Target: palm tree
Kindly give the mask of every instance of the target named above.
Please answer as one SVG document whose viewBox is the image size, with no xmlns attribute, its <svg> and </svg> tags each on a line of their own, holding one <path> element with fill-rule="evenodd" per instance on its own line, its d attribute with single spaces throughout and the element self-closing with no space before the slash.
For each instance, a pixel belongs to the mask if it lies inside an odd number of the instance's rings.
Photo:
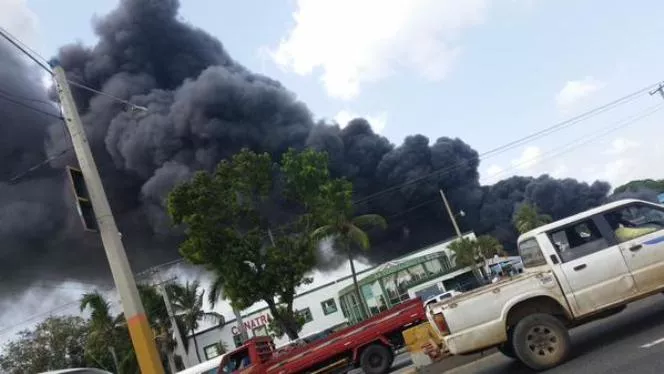
<svg viewBox="0 0 664 374">
<path fill-rule="evenodd" d="M 198 344 L 195 333 L 199 326 L 199 322 L 203 320 L 208 320 L 219 324 L 223 323 L 223 316 L 215 312 L 207 312 L 203 310 L 203 303 L 205 290 L 200 290 L 200 282 L 196 280 L 192 282 L 187 281 L 185 285 L 170 284 L 169 288 L 173 293 L 173 306 L 176 314 L 181 320 L 185 329 L 192 334 L 197 359 L 200 364 L 201 358 L 199 353 Z"/>
<path fill-rule="evenodd" d="M 217 302 L 225 298 L 223 291 L 223 283 L 224 277 L 220 275 L 216 270 L 215 273 L 215 277 L 210 287 L 208 297 L 208 301 L 213 309 Z M 241 337 L 242 343 L 248 339 L 248 334 L 246 328 L 243 323 L 243 319 L 241 314 L 241 310 L 234 305 L 232 301 L 229 302 L 232 308 Z"/>
<path fill-rule="evenodd" d="M 522 234 L 548 223 L 552 221 L 552 217 L 545 214 L 540 214 L 536 206 L 528 203 L 522 204 L 514 215 L 513 222 L 518 231 Z"/>
<path fill-rule="evenodd" d="M 462 238 L 450 243 L 449 249 L 454 252 L 453 256 L 456 266 L 470 266 L 477 275 L 478 269 L 483 279 L 485 277 L 484 270 L 484 266 L 479 267 L 478 263 L 486 264 L 486 260 L 491 258 L 495 255 L 500 255 L 504 254 L 503 245 L 495 238 L 488 235 L 483 235 L 475 239 Z"/>
<path fill-rule="evenodd" d="M 156 288 L 152 286 L 139 284 L 138 289 L 141 299 L 143 305 L 155 336 L 156 341 L 160 351 L 167 361 L 171 373 L 177 373 L 177 368 L 175 362 L 175 351 L 176 343 L 173 337 L 173 332 L 167 308 L 163 297 Z"/>
<path fill-rule="evenodd" d="M 478 277 L 478 268 L 477 264 L 478 260 L 478 254 L 476 241 L 469 238 L 463 237 L 449 244 L 449 248 L 453 253 L 451 257 L 456 267 L 470 267 Z"/>
<path fill-rule="evenodd" d="M 330 223 L 320 227 L 313 231 L 312 235 L 315 240 L 321 240 L 332 237 L 336 244 L 348 257 L 350 264 L 353 282 L 357 298 L 360 303 L 365 316 L 370 316 L 369 311 L 362 298 L 357 280 L 356 271 L 354 266 L 353 247 L 356 246 L 365 251 L 370 248 L 370 241 L 367 233 L 361 228 L 368 229 L 374 227 L 378 227 L 384 230 L 387 226 L 387 222 L 382 216 L 375 214 L 369 214 L 353 217 L 348 216 L 349 210 L 342 211 L 335 215 Z"/>
<path fill-rule="evenodd" d="M 120 365 L 118 361 L 117 354 L 118 345 L 125 346 L 119 340 L 128 337 L 124 335 L 126 323 L 123 313 L 113 316 L 111 313 L 111 304 L 97 291 L 89 293 L 85 293 L 80 300 L 80 311 L 90 309 L 91 313 L 89 327 L 88 343 L 91 346 L 100 347 L 102 346 L 107 347 L 113 361 L 113 366 L 115 366 L 115 371 L 120 371 Z M 87 352 L 91 355 L 99 350 L 88 349 Z M 93 360 L 98 361 L 100 357 L 92 357 Z"/>
</svg>

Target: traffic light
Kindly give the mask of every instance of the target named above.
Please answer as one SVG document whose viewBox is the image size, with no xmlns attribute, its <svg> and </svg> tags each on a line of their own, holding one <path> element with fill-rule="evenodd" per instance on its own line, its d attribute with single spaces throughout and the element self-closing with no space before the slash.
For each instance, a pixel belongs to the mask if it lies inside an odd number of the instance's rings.
<svg viewBox="0 0 664 374">
<path fill-rule="evenodd" d="M 79 215 L 81 218 L 83 226 L 86 231 L 98 231 L 97 221 L 95 215 L 83 175 L 81 170 L 68 166 L 67 169 L 73 191 L 76 198 L 76 202 Z"/>
</svg>

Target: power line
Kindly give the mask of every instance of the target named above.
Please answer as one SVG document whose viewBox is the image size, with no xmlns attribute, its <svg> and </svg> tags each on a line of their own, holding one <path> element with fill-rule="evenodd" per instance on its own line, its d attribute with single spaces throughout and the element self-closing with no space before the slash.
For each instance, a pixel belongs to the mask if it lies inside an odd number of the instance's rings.
<svg viewBox="0 0 664 374">
<path fill-rule="evenodd" d="M 507 169 L 501 171 L 491 176 L 492 179 L 509 171 L 534 161 L 540 162 L 543 160 L 548 160 L 569 152 L 577 148 L 598 140 L 616 131 L 631 125 L 656 113 L 664 108 L 664 104 L 656 104 L 639 113 L 617 122 L 616 126 L 604 127 L 605 131 L 600 133 L 594 132 L 578 138 L 555 149 L 550 150 L 535 158 L 523 161 Z M 541 155 L 551 155 L 550 157 L 542 158 Z"/>
<path fill-rule="evenodd" d="M 8 41 L 37 64 L 50 75 L 52 76 L 53 72 L 47 63 L 43 63 L 47 60 L 34 50 L 21 41 L 20 39 L 14 36 L 4 28 L 0 27 L 0 35 Z M 129 106 L 132 110 L 147 111 L 148 109 L 142 106 L 136 105 L 126 100 L 91 87 L 85 84 L 71 80 L 67 77 L 67 82 L 72 85 L 109 98 Z M 42 61 L 37 58 L 38 56 Z"/>
<path fill-rule="evenodd" d="M 11 103 L 42 114 L 47 116 L 61 120 L 65 120 L 62 116 L 43 110 L 22 102 L 13 98 L 8 95 L 1 92 L 0 93 L 0 98 Z"/>
<path fill-rule="evenodd" d="M 485 152 L 479 155 L 478 161 L 480 161 L 512 149 L 529 141 L 542 137 L 571 126 L 605 112 L 614 108 L 632 101 L 658 84 L 654 83 L 628 94 L 620 98 L 571 118 L 553 125 L 529 135 L 510 142 Z M 442 176 L 450 173 L 465 166 L 471 161 L 463 160 L 452 165 L 435 170 L 425 175 L 387 188 L 377 192 L 358 199 L 352 203 L 355 205 L 372 200 L 378 197 L 406 186 L 422 182 L 434 176 Z"/>
<path fill-rule="evenodd" d="M 0 35 L 15 47 L 22 52 L 34 62 L 47 72 L 52 75 L 53 74 L 49 66 L 43 62 L 38 60 L 35 56 L 40 56 L 37 53 L 11 34 L 4 28 L 0 27 Z"/>
</svg>

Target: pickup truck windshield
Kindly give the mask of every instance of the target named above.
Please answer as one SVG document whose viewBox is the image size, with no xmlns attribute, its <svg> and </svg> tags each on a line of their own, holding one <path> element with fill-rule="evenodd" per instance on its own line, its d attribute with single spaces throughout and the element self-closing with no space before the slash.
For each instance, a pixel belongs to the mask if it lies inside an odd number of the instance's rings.
<svg viewBox="0 0 664 374">
<path fill-rule="evenodd" d="M 535 238 L 529 238 L 519 243 L 519 253 L 521 257 L 524 267 L 526 268 L 544 265 L 547 263 L 542 252 Z"/>
</svg>

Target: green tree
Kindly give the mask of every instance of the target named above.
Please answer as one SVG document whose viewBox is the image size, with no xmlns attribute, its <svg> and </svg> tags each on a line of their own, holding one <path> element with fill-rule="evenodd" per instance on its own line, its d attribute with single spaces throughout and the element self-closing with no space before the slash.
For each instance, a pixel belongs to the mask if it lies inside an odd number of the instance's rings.
<svg viewBox="0 0 664 374">
<path fill-rule="evenodd" d="M 0 371 L 9 374 L 35 373 L 52 370 L 87 366 L 84 353 L 88 326 L 86 321 L 80 317 L 70 316 L 52 316 L 37 325 L 34 329 L 21 331 L 15 340 L 9 342 L 2 347 L 3 352 L 0 356 Z"/>
<path fill-rule="evenodd" d="M 189 181 L 178 186 L 168 196 L 168 211 L 174 223 L 185 226 L 186 238 L 179 251 L 191 263 L 204 265 L 218 275 L 226 297 L 236 309 L 244 309 L 261 300 L 266 303 L 273 317 L 291 339 L 296 339 L 301 327 L 296 322 L 293 305 L 296 288 L 313 280 L 306 275 L 314 268 L 316 260 L 315 243 L 310 234 L 318 224 L 317 207 L 321 205 L 321 190 L 330 180 L 326 154 L 310 150 L 299 152 L 290 150 L 283 155 L 278 165 L 274 164 L 269 153 L 258 154 L 245 149 L 230 159 L 220 162 L 214 173 L 199 172 Z M 284 211 L 280 206 L 283 202 L 285 196 L 289 210 L 297 213 L 287 216 L 273 214 Z M 283 225 L 271 231 L 276 222 Z"/>
<path fill-rule="evenodd" d="M 216 271 L 215 270 L 213 280 L 210 287 L 208 294 L 208 301 L 213 308 L 216 306 L 217 302 L 226 299 L 226 298 L 223 292 L 223 284 L 225 276 Z M 233 302 L 229 300 L 229 303 L 233 311 L 241 338 L 243 342 L 248 339 L 248 335 L 243 323 L 243 319 L 241 314 L 241 310 L 233 304 Z"/>
<path fill-rule="evenodd" d="M 188 282 L 184 285 L 174 284 L 169 285 L 168 289 L 172 294 L 172 301 L 175 315 L 180 318 L 185 329 L 192 334 L 196 355 L 199 363 L 202 362 L 199 351 L 198 343 L 194 332 L 199 328 L 199 323 L 205 319 L 214 323 L 221 324 L 224 322 L 223 316 L 215 312 L 207 312 L 203 310 L 203 303 L 205 290 L 202 290 L 198 281 Z"/>
<path fill-rule="evenodd" d="M 358 283 L 354 262 L 354 254 L 358 248 L 364 252 L 370 249 L 370 240 L 366 230 L 377 228 L 385 229 L 388 223 L 382 216 L 375 214 L 369 214 L 354 216 L 354 212 L 352 200 L 352 184 L 345 180 L 334 180 L 323 188 L 323 199 L 321 203 L 321 215 L 323 224 L 312 232 L 312 237 L 318 241 L 328 239 L 332 240 L 335 248 L 339 249 L 349 259 L 352 277 L 357 298 L 361 301 L 362 308 L 365 316 L 370 315 L 367 307 L 363 300 Z"/>
<path fill-rule="evenodd" d="M 522 234 L 548 223 L 552 221 L 552 217 L 548 215 L 540 213 L 535 205 L 523 203 L 516 212 L 513 218 L 513 222 L 518 232 Z"/>
<path fill-rule="evenodd" d="M 90 310 L 89 332 L 86 343 L 86 358 L 105 370 L 122 373 L 134 373 L 138 370 L 138 366 L 129 336 L 125 319 L 123 314 L 112 315 L 111 310 L 111 304 L 98 291 L 82 295 L 80 306 L 81 311 Z"/>
<path fill-rule="evenodd" d="M 617 194 L 629 191 L 638 191 L 644 189 L 652 190 L 657 193 L 661 193 L 664 192 L 664 180 L 643 179 L 645 180 L 634 180 L 622 185 L 615 188 L 614 194 Z"/>
<path fill-rule="evenodd" d="M 151 285 L 139 284 L 138 289 L 144 309 L 146 313 L 151 327 L 155 336 L 155 340 L 159 349 L 164 364 L 167 364 L 171 373 L 176 373 L 178 370 L 175 358 L 175 348 L 177 345 L 173 333 L 173 329 L 163 297 L 157 288 Z"/>
<path fill-rule="evenodd" d="M 475 239 L 472 239 L 464 237 L 456 240 L 449 245 L 449 249 L 453 252 L 452 258 L 457 266 L 468 266 L 472 268 L 474 272 L 483 278 L 487 275 L 484 272 L 484 266 L 487 260 L 497 255 L 504 255 L 505 253 L 502 244 L 494 237 L 487 235 L 483 235 Z"/>
</svg>

